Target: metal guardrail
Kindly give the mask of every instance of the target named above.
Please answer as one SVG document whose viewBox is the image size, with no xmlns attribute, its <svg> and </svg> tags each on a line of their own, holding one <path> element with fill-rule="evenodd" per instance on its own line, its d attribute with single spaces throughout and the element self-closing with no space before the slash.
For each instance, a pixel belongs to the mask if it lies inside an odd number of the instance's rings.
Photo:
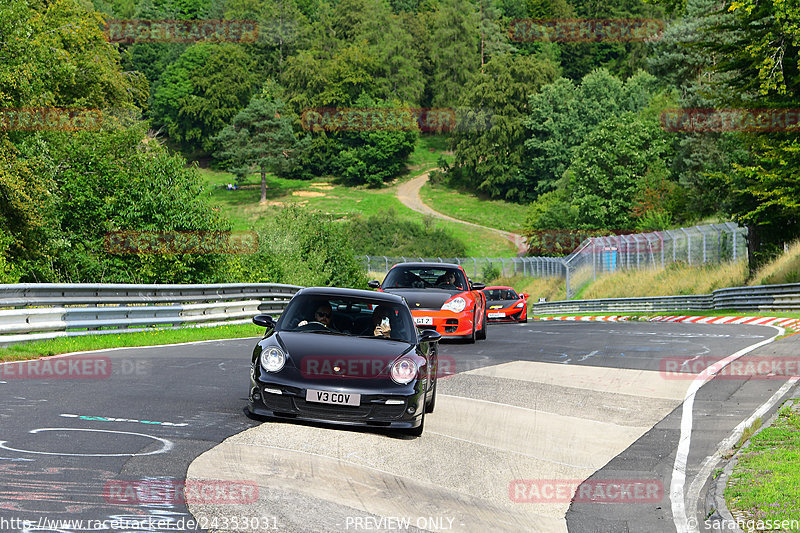
<svg viewBox="0 0 800 533">
<path fill-rule="evenodd" d="M 127 284 L 12 284 L 0 286 L 0 346 L 24 341 L 45 339 L 63 336 L 78 336 L 90 334 L 107 334 L 158 329 L 173 329 L 189 326 L 212 326 L 248 323 L 259 312 L 280 314 L 290 299 L 301 287 L 292 285 L 276 284 L 145 285 Z"/>
<path fill-rule="evenodd" d="M 581 300 L 571 300 L 529 304 L 533 314 L 579 313 L 586 312 L 645 312 L 723 310 L 793 311 L 800 311 L 800 283 L 789 284 L 726 288 L 715 290 L 711 294 L 701 295 Z"/>
</svg>

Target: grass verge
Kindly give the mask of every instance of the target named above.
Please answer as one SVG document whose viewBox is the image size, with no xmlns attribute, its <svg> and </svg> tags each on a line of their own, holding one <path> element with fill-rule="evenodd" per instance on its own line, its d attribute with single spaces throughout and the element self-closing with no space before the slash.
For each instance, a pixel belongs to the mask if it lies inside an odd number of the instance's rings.
<svg viewBox="0 0 800 533">
<path fill-rule="evenodd" d="M 442 185 L 432 185 L 428 183 L 422 187 L 420 194 L 424 202 L 433 209 L 454 218 L 506 231 L 517 233 L 521 232 L 526 219 L 528 207 L 524 205 L 474 196 Z"/>
<path fill-rule="evenodd" d="M 752 437 L 747 447 L 743 449 L 729 479 L 724 494 L 727 505 L 734 515 L 742 521 L 774 521 L 794 520 L 794 524 L 790 524 L 788 528 L 767 528 L 778 531 L 800 531 L 800 455 L 800 412 L 797 408 L 800 399 L 792 399 L 789 404 L 781 408 L 773 424 Z"/>
<path fill-rule="evenodd" d="M 665 268 L 641 270 L 627 270 L 598 276 L 596 281 L 592 281 L 580 290 L 579 295 L 581 299 L 660 296 L 708 294 L 717 289 L 729 287 L 744 286 L 747 276 L 747 263 L 739 261 L 708 265 L 703 267 L 691 266 L 681 263 L 674 263 Z"/>
<path fill-rule="evenodd" d="M 196 341 L 233 338 L 240 338 L 262 336 L 265 330 L 252 324 L 241 324 L 202 328 L 165 329 L 152 331 L 102 335 L 89 335 L 77 337 L 66 337 L 22 343 L 0 348 L 0 362 L 26 360 L 66 353 L 122 347 L 152 346 Z"/>
</svg>

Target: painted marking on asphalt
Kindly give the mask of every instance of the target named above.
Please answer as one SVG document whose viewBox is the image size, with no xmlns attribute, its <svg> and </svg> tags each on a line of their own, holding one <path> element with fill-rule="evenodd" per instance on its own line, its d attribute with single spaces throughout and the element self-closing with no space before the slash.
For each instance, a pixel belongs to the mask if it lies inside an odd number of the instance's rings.
<svg viewBox="0 0 800 533">
<path fill-rule="evenodd" d="M 696 393 L 703 385 L 729 364 L 735 360 L 758 348 L 771 342 L 784 333 L 784 329 L 776 326 L 769 326 L 777 329 L 779 333 L 772 337 L 743 349 L 723 359 L 714 363 L 697 375 L 686 392 L 682 409 L 680 438 L 672 473 L 670 488 L 670 497 L 673 515 L 673 521 L 678 533 L 687 533 L 691 531 L 686 511 L 684 496 L 684 489 L 689 450 L 690 450 L 693 419 L 693 404 Z"/>
<path fill-rule="evenodd" d="M 153 455 L 165 453 L 173 448 L 173 443 L 169 440 L 145 434 L 132 432 L 78 428 L 40 428 L 29 431 L 30 434 L 38 434 L 42 432 L 53 431 L 79 431 L 118 434 L 138 436 L 152 439 L 161 443 L 162 447 L 154 451 L 139 453 L 126 453 L 104 454 L 100 453 L 94 454 L 79 453 L 47 452 L 19 449 L 6 446 L 6 441 L 0 441 L 0 448 L 11 451 L 22 453 L 28 453 L 41 455 L 62 456 L 91 457 L 132 457 Z"/>
<path fill-rule="evenodd" d="M 188 426 L 188 423 L 178 423 L 159 421 L 154 421 L 120 418 L 94 416 L 70 414 L 60 414 L 59 416 L 67 418 L 76 418 L 87 421 L 116 422 L 138 423 L 142 424 L 167 426 L 174 427 L 181 427 Z"/>
</svg>

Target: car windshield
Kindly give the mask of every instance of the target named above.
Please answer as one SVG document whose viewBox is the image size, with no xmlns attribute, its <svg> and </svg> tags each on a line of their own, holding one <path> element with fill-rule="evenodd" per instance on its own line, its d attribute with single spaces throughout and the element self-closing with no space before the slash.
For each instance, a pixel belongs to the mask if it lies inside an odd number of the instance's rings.
<svg viewBox="0 0 800 533">
<path fill-rule="evenodd" d="M 517 294 L 513 289 L 489 289 L 484 292 L 488 300 L 511 300 L 519 298 Z"/>
<path fill-rule="evenodd" d="M 467 284 L 466 280 L 461 270 L 455 268 L 435 267 L 394 267 L 387 275 L 382 286 L 384 288 L 434 288 L 466 290 Z"/>
<path fill-rule="evenodd" d="M 404 341 L 412 344 L 416 343 L 416 330 L 409 310 L 405 305 L 381 300 L 351 297 L 297 294 L 290 302 L 277 325 L 277 331 L 293 331 L 323 334 L 345 335 L 360 337 L 373 337 Z"/>
</svg>

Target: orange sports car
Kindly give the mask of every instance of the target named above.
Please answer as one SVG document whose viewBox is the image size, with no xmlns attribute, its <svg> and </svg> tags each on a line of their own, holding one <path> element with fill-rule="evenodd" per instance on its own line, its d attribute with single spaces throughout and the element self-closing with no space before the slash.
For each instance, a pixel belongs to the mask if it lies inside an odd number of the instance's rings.
<svg viewBox="0 0 800 533">
<path fill-rule="evenodd" d="M 405 299 L 419 329 L 432 329 L 438 332 L 445 338 L 466 340 L 470 342 L 486 338 L 487 322 L 486 298 L 481 290 L 486 286 L 482 283 L 472 283 L 460 265 L 446 263 L 399 263 L 392 267 L 382 283 L 370 280 L 369 286 L 378 290 L 399 295 Z"/>
<path fill-rule="evenodd" d="M 505 286 L 491 286 L 483 289 L 482 292 L 486 296 L 487 304 L 487 315 L 489 321 L 506 321 L 519 322 L 523 323 L 527 322 L 527 299 L 529 295 L 525 293 L 518 294 L 513 288 Z"/>
</svg>

